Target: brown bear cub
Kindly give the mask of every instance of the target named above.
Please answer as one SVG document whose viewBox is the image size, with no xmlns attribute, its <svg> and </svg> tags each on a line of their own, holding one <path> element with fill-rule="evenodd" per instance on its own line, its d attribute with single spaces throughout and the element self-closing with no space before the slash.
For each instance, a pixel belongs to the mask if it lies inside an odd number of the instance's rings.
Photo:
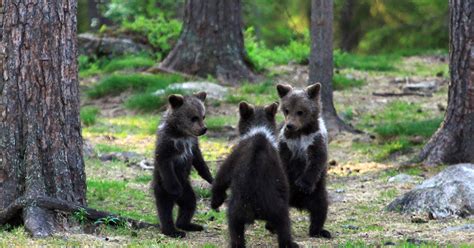
<svg viewBox="0 0 474 248">
<path fill-rule="evenodd" d="M 240 114 L 240 120 L 238 126 L 240 140 L 218 171 L 212 189 L 211 207 L 216 210 L 221 206 L 226 198 L 226 190 L 231 187 L 231 195 L 228 206 L 228 222 L 231 241 L 231 247 L 245 247 L 244 229 L 246 224 L 252 223 L 256 220 L 264 220 L 275 228 L 278 238 L 279 247 L 299 247 L 292 241 L 289 214 L 289 188 L 285 173 L 280 161 L 278 153 L 275 116 L 278 110 L 278 104 L 274 103 L 265 107 L 254 107 L 242 101 L 239 106 Z"/>
<path fill-rule="evenodd" d="M 281 99 L 281 109 L 285 117 L 285 123 L 280 133 L 279 150 L 280 156 L 288 177 L 290 188 L 290 206 L 309 211 L 310 213 L 310 226 L 309 235 L 313 237 L 318 237 L 331 238 L 330 232 L 323 229 L 324 224 L 326 220 L 328 209 L 328 198 L 326 188 L 327 158 L 328 156 L 327 151 L 328 135 L 322 116 L 322 108 L 320 100 L 320 93 L 321 85 L 319 83 L 309 86 L 303 90 L 297 90 L 288 85 L 279 84 L 276 88 Z"/>
<path fill-rule="evenodd" d="M 203 123 L 205 116 L 205 108 L 204 103 L 207 93 L 201 92 L 191 96 L 171 95 L 168 99 L 169 103 L 168 108 L 158 128 L 155 155 L 153 187 L 162 233 L 172 237 L 185 237 L 186 233 L 182 231 L 177 230 L 176 227 L 185 231 L 199 231 L 204 230 L 202 226 L 191 223 L 196 207 L 196 197 L 189 181 L 189 176 L 192 165 L 196 169 L 199 175 L 212 185 L 213 178 L 204 160 L 200 150 L 197 137 L 206 133 L 207 129 Z M 172 216 L 172 211 L 175 204 L 179 205 L 179 210 L 175 226 Z"/>
</svg>

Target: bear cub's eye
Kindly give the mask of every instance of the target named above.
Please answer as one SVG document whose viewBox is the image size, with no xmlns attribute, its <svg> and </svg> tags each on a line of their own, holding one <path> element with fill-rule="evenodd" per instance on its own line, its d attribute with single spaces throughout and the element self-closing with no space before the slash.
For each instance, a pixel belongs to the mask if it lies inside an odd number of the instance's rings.
<svg viewBox="0 0 474 248">
<path fill-rule="evenodd" d="M 194 122 L 198 122 L 199 121 L 199 117 L 197 116 L 195 116 L 191 118 L 191 121 Z"/>
<path fill-rule="evenodd" d="M 302 116 L 304 114 L 303 111 L 297 111 L 297 115 L 300 116 Z"/>
<path fill-rule="evenodd" d="M 284 109 L 284 114 L 287 115 L 289 114 L 289 110 L 288 109 Z"/>
</svg>

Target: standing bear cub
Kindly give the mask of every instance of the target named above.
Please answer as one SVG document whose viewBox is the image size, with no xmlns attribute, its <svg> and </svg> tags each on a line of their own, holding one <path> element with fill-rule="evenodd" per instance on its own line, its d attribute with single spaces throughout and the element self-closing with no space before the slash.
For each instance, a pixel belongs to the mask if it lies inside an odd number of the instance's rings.
<svg viewBox="0 0 474 248">
<path fill-rule="evenodd" d="M 280 133 L 279 151 L 281 159 L 287 174 L 290 186 L 290 206 L 309 211 L 310 213 L 310 226 L 309 235 L 313 237 L 318 237 L 331 238 L 330 232 L 323 229 L 324 224 L 326 220 L 328 209 L 328 198 L 326 188 L 327 158 L 327 151 L 328 135 L 322 116 L 322 109 L 320 99 L 320 93 L 321 85 L 317 82 L 303 90 L 297 90 L 288 85 L 277 84 L 277 90 L 281 100 L 281 109 L 285 117 L 285 123 Z"/>
<path fill-rule="evenodd" d="M 213 180 L 210 172 L 202 156 L 199 146 L 197 137 L 206 133 L 207 129 L 203 122 L 205 118 L 205 108 L 204 103 L 206 96 L 206 92 L 201 92 L 190 96 L 172 95 L 168 97 L 169 104 L 157 132 L 157 139 L 155 153 L 153 187 L 162 233 L 172 237 L 185 237 L 186 233 L 182 231 L 177 230 L 176 227 L 185 231 L 199 231 L 204 230 L 202 226 L 191 223 L 196 207 L 196 197 L 189 181 L 189 174 L 193 165 L 201 177 L 211 184 Z M 175 226 L 172 216 L 172 211 L 175 204 L 179 205 L 179 210 Z"/>
<path fill-rule="evenodd" d="M 255 219 L 264 220 L 273 227 L 278 236 L 279 247 L 299 247 L 292 241 L 288 206 L 289 194 L 289 188 L 285 173 L 279 158 L 276 137 L 276 127 L 275 116 L 278 110 L 278 104 L 274 103 L 265 107 L 254 107 L 242 101 L 239 106 L 240 118 L 238 128 L 240 135 L 240 141 L 218 171 L 212 189 L 211 207 L 216 210 L 222 205 L 226 197 L 226 190 L 231 187 L 231 195 L 228 206 L 228 222 L 231 241 L 231 247 L 245 247 L 245 224 L 253 223 Z"/>
</svg>

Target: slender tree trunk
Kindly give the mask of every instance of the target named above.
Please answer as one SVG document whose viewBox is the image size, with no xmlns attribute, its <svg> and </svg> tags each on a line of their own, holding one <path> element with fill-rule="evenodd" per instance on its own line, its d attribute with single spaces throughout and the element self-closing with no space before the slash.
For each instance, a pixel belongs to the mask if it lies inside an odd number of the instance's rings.
<svg viewBox="0 0 474 248">
<path fill-rule="evenodd" d="M 448 105 L 444 121 L 441 127 L 433 136 L 420 154 L 420 158 L 428 165 L 461 163 L 459 162 L 469 162 L 474 163 L 474 1 L 450 0 L 450 64 L 451 82 L 449 86 Z"/>
<path fill-rule="evenodd" d="M 246 55 L 242 30 L 241 5 L 241 0 L 187 0 L 185 7 L 185 14 L 182 33 L 179 40 L 166 59 L 162 62 L 161 66 L 169 69 L 203 77 L 210 75 L 217 77 L 220 81 L 235 84 L 244 81 L 253 81 L 255 77 L 246 60 Z"/>
<path fill-rule="evenodd" d="M 333 29 L 332 25 L 333 21 L 333 0 L 312 0 L 311 27 L 311 37 L 312 41 L 309 68 L 309 84 L 320 82 L 322 85 L 322 90 L 321 99 L 323 107 L 323 116 L 327 124 L 330 133 L 337 133 L 343 131 L 353 131 L 355 130 L 343 122 L 338 116 L 333 104 L 333 88 L 332 84 L 333 72 Z"/>
<path fill-rule="evenodd" d="M 341 35 L 342 36 L 341 41 L 340 48 L 344 51 L 348 52 L 353 50 L 357 46 L 359 42 L 361 30 L 360 23 L 355 23 L 354 20 L 357 2 L 354 0 L 345 0 L 340 12 L 340 19 L 339 24 Z"/>
<path fill-rule="evenodd" d="M 77 7 L 77 0 L 57 1 L 3 0 L 4 6 L 3 41 L 7 52 L 3 65 L 2 81 L 0 89 L 0 210 L 7 209 L 19 199 L 35 199 L 39 197 L 49 197 L 81 205 L 86 205 L 86 190 L 80 121 L 79 116 L 79 93 L 77 73 L 76 17 Z M 58 228 L 57 214 L 36 204 L 19 205 L 22 211 L 12 219 L 22 219 L 26 229 L 36 236 L 48 236 Z"/>
</svg>

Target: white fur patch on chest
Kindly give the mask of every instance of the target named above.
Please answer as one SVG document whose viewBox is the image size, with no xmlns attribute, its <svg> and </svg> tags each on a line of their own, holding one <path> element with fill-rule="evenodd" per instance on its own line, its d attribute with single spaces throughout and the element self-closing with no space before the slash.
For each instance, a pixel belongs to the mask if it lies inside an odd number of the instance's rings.
<svg viewBox="0 0 474 248">
<path fill-rule="evenodd" d="M 177 156 L 181 159 L 184 160 L 188 160 L 186 159 L 192 158 L 193 154 L 192 149 L 194 144 L 194 140 L 191 138 L 183 138 L 179 139 L 172 139 L 172 141 L 176 150 L 180 151 L 182 153 L 175 155 Z"/>
<path fill-rule="evenodd" d="M 242 135 L 241 140 L 244 140 L 255 136 L 262 133 L 269 142 L 275 149 L 278 149 L 278 145 L 276 137 L 272 133 L 268 128 L 261 126 L 257 127 L 255 127 L 253 128 L 243 136 Z"/>
<path fill-rule="evenodd" d="M 323 118 L 318 118 L 319 131 L 306 135 L 304 135 L 294 139 L 287 139 L 284 135 L 284 127 L 281 129 L 280 136 L 281 141 L 286 143 L 289 149 L 292 153 L 292 158 L 307 158 L 307 150 L 310 145 L 313 144 L 315 137 L 322 136 L 326 146 L 328 143 L 328 135 L 326 127 Z"/>
</svg>

